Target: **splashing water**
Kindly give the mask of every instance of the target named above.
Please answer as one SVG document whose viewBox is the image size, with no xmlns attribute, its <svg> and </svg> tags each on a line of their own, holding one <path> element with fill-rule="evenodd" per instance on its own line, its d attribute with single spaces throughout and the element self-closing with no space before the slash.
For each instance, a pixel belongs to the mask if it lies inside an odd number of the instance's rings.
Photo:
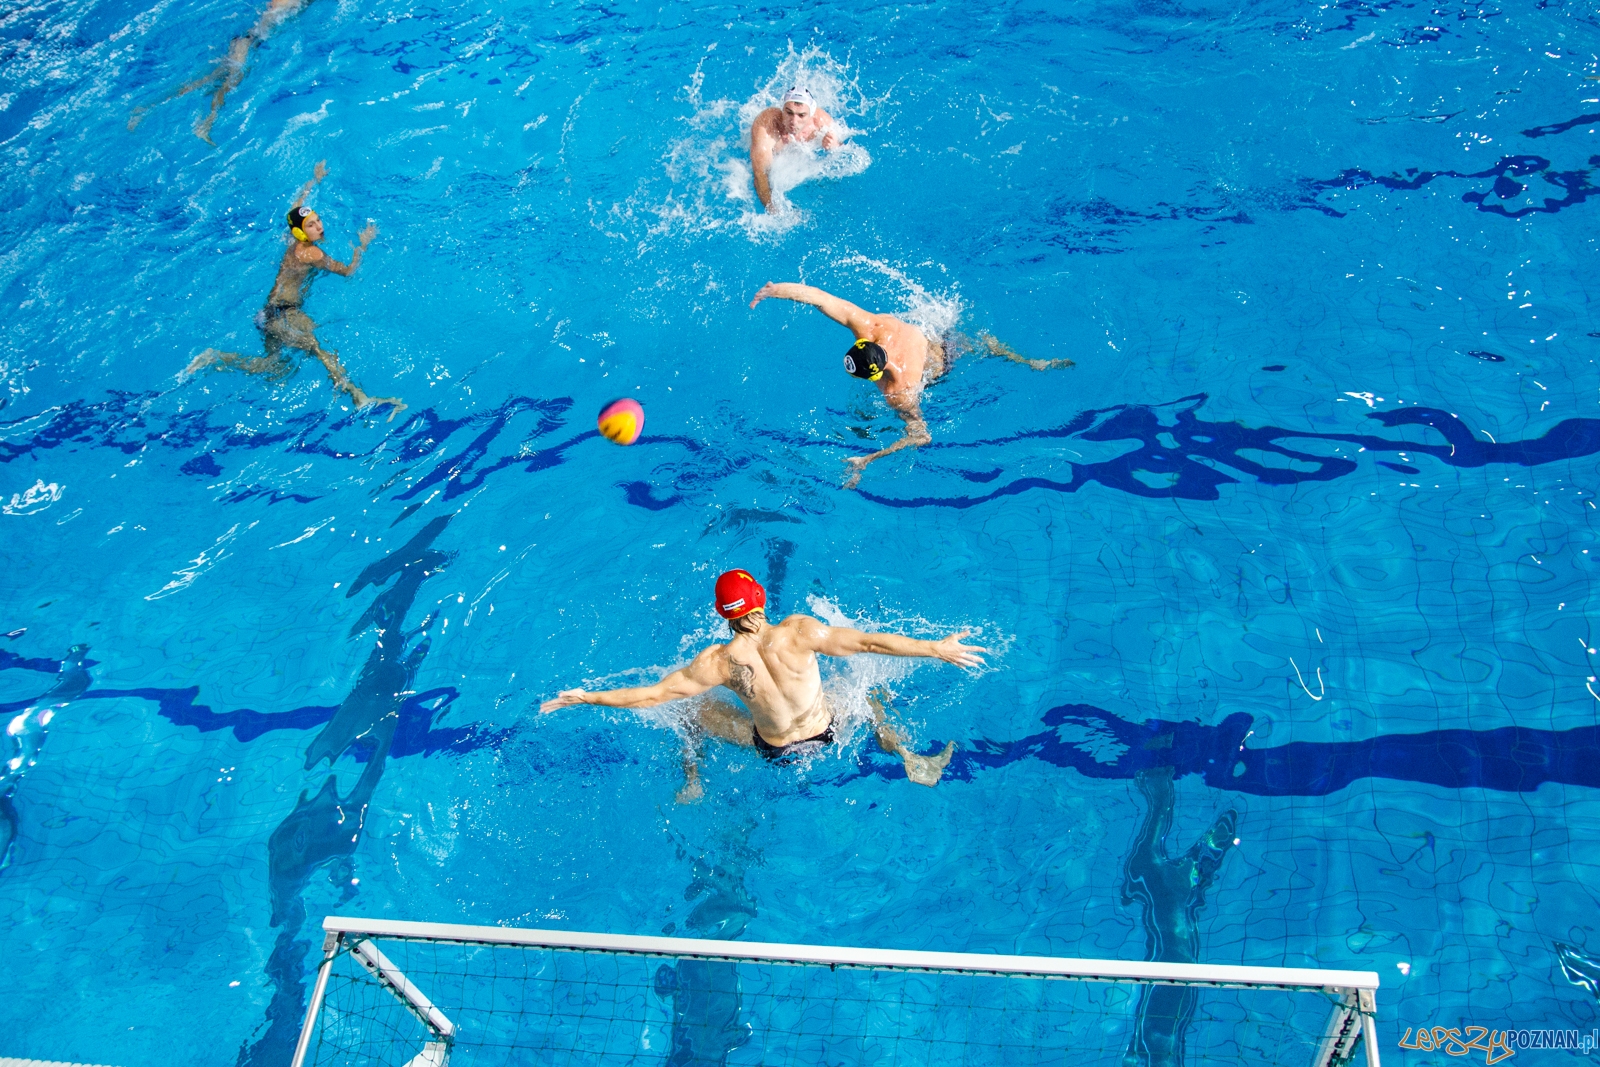
<svg viewBox="0 0 1600 1067">
<path fill-rule="evenodd" d="M 902 270 L 885 261 L 857 254 L 838 261 L 837 266 L 851 269 L 864 276 L 864 281 L 876 298 L 888 303 L 891 299 L 895 307 L 892 313 L 915 326 L 930 338 L 945 338 L 958 323 L 966 305 L 958 294 L 933 292 Z M 887 307 L 870 307 L 875 311 L 887 310 Z M 891 292 L 877 297 L 885 288 Z M 890 282 L 892 286 L 883 286 L 883 280 Z"/>
<path fill-rule="evenodd" d="M 862 132 L 851 127 L 848 118 L 861 116 L 879 102 L 866 98 L 849 67 L 813 45 L 797 53 L 792 44 L 771 75 L 742 103 L 726 98 L 707 100 L 702 96 L 706 64 L 715 51 L 714 43 L 702 58 L 684 93 L 695 112 L 685 120 L 690 132 L 669 144 L 663 169 L 671 182 L 691 187 L 687 197 L 674 190 L 658 203 L 644 204 L 638 196 L 617 210 L 617 216 L 654 216 L 646 226 L 647 236 L 690 235 L 738 227 L 752 240 L 778 238 L 805 222 L 806 214 L 788 202 L 786 194 L 807 181 L 818 178 L 845 178 L 863 173 L 873 162 L 867 148 L 849 139 Z M 830 115 L 845 143 L 829 153 L 807 144 L 788 145 L 776 154 L 770 175 L 774 199 L 771 211 L 763 211 L 756 199 L 748 156 L 751 126 L 765 108 L 780 106 L 783 92 L 793 84 L 809 88 L 820 107 Z"/>
</svg>

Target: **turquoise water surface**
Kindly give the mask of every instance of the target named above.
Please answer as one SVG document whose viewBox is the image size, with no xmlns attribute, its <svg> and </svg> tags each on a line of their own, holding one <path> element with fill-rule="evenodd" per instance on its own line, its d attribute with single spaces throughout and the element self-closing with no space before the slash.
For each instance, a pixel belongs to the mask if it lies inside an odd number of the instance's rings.
<svg viewBox="0 0 1600 1067">
<path fill-rule="evenodd" d="M 1600 724 L 1595 669 L 1600 330 L 1585 290 L 1596 268 L 1600 24 L 1576 4 L 1145 4 L 310 4 L 266 36 L 202 141 L 208 91 L 164 99 L 210 67 L 260 15 L 246 0 L 49 0 L 0 8 L 0 310 L 0 634 L 1 1055 L 121 1065 L 288 1064 L 328 914 L 748 940 L 1377 970 L 1386 1061 L 1456 1062 L 1397 1045 L 1412 1026 L 1600 1027 Z M 969 627 L 994 651 L 984 670 L 865 657 L 825 665 L 825 682 L 848 713 L 842 744 L 798 767 L 711 744 L 701 804 L 678 806 L 681 709 L 536 711 L 556 690 L 651 681 L 727 631 L 710 607 L 714 575 L 735 566 L 757 575 L 778 610 L 930 637 Z M 891 441 L 899 420 L 839 363 L 850 337 L 813 310 L 750 298 L 766 280 L 804 281 L 938 333 L 989 334 L 1057 371 L 967 355 L 924 398 L 932 444 L 879 461 L 848 491 L 844 460 Z M 331 173 L 311 196 L 338 258 L 370 220 L 379 232 L 355 276 L 317 281 L 305 308 L 363 389 L 410 405 L 398 417 L 354 412 L 312 359 L 291 379 L 181 371 L 207 347 L 259 354 L 255 324 L 284 247 L 283 214 L 320 159 Z M 631 980 L 658 1038 L 628 1046 L 638 1062 L 757 1063 L 763 987 L 696 1002 L 683 966 Z M 1127 992 L 1094 1008 L 1107 1063 L 1255 1062 L 1213 1009 Z M 782 160 L 787 211 L 760 212 L 740 147 L 753 115 L 799 79 L 854 133 L 842 153 Z M 872 739 L 864 695 L 884 684 L 918 752 L 958 745 L 938 787 L 915 786 Z M 646 436 L 622 449 L 595 435 L 594 412 L 621 395 L 645 406 Z M 798 1045 L 766 1062 L 897 1062 L 864 1038 L 834 1049 Z M 685 1005 L 714 1000 L 733 1022 L 718 1029 Z M 1520 1049 L 1517 1065 L 1579 1054 Z"/>
</svg>

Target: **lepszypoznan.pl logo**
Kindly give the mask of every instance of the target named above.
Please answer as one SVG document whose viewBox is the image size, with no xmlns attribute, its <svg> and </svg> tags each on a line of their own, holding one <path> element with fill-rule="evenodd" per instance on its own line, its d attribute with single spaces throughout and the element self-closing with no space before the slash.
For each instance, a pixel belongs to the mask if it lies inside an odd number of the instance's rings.
<svg viewBox="0 0 1600 1067">
<path fill-rule="evenodd" d="M 1408 1028 L 1399 1043 L 1400 1048 L 1427 1051 L 1440 1051 L 1457 1058 L 1478 1050 L 1484 1053 L 1486 1065 L 1492 1065 L 1514 1055 L 1520 1050 L 1571 1050 L 1588 1054 L 1600 1047 L 1600 1029 L 1584 1033 L 1578 1030 L 1542 1029 L 1492 1030 L 1482 1026 L 1452 1027 L 1435 1027 Z"/>
</svg>

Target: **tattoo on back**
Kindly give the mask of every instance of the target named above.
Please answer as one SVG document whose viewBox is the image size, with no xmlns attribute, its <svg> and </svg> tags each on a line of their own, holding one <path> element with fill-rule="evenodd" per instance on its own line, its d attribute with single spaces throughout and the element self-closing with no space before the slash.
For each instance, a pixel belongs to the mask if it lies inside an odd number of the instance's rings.
<svg viewBox="0 0 1600 1067">
<path fill-rule="evenodd" d="M 743 698 L 747 701 L 753 699 L 754 687 L 754 671 L 750 666 L 734 661 L 730 661 L 730 687 Z"/>
</svg>

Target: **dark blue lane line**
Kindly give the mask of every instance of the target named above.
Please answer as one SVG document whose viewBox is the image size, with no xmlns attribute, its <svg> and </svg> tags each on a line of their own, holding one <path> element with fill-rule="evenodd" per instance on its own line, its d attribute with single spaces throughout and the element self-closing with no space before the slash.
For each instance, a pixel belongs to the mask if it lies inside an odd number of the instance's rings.
<svg viewBox="0 0 1600 1067">
<path fill-rule="evenodd" d="M 1330 433 L 1202 419 L 1197 413 L 1209 397 L 1197 394 L 1170 403 L 1126 405 L 1083 411 L 1065 423 L 977 441 L 935 441 L 919 451 L 930 459 L 947 456 L 947 470 L 971 484 L 993 487 L 977 495 L 899 498 L 861 489 L 862 497 L 890 507 L 971 507 L 1035 489 L 1072 493 L 1093 483 L 1144 498 L 1218 500 L 1221 486 L 1249 477 L 1266 486 L 1343 478 L 1361 469 L 1353 459 L 1305 452 L 1292 447 L 1294 441 L 1341 442 L 1376 452 L 1417 452 L 1461 468 L 1500 464 L 1536 465 L 1600 453 L 1600 419 L 1566 419 L 1533 440 L 1488 442 L 1466 422 L 1444 410 L 1417 406 L 1369 414 L 1386 428 L 1427 425 L 1443 436 L 1445 444 L 1420 443 L 1361 433 Z M 36 417 L 33 433 L 0 435 L 0 464 L 70 444 L 113 448 L 130 453 L 154 446 L 199 453 L 179 466 L 215 478 L 232 450 L 270 447 L 340 459 L 367 460 L 389 441 L 397 471 L 378 493 L 411 476 L 392 499 L 411 502 L 406 515 L 437 493 L 447 501 L 483 485 L 490 476 L 514 466 L 532 474 L 564 464 L 571 449 L 598 436 L 594 430 L 580 431 L 536 449 L 532 444 L 563 429 L 572 400 L 512 397 L 497 407 L 449 420 L 426 408 L 362 453 L 338 447 L 332 435 L 351 421 L 321 412 L 294 417 L 278 433 L 254 434 L 206 423 L 204 412 L 185 413 L 161 423 L 148 409 L 156 394 L 132 394 L 98 404 L 77 402 Z M 715 453 L 703 442 L 679 435 L 647 437 L 637 447 L 683 450 L 693 462 L 671 474 L 669 488 L 640 481 L 618 483 L 627 504 L 658 511 L 687 502 L 686 493 L 715 483 L 746 462 Z M 1068 477 L 1005 479 L 991 451 L 1017 441 L 1070 439 L 1097 441 L 1139 440 L 1142 447 L 1106 461 L 1070 464 Z M 264 496 L 269 503 L 317 499 L 252 485 L 235 488 L 223 500 L 230 504 Z M 752 436 L 775 439 L 791 447 L 841 448 L 840 442 L 779 431 L 756 430 Z M 982 470 L 964 470 L 948 463 L 973 450 L 983 451 Z M 1282 456 L 1288 466 L 1268 466 L 1240 454 L 1248 449 Z M 532 428 L 507 433 L 515 419 L 524 414 L 536 416 Z M 473 435 L 463 445 L 450 443 L 463 432 Z M 0 425 L 19 428 L 24 419 Z M 430 465 L 412 477 L 416 465 Z"/>
<path fill-rule="evenodd" d="M 1198 775 L 1211 787 L 1254 796 L 1327 796 L 1366 778 L 1426 784 L 1451 789 L 1483 789 L 1505 792 L 1533 792 L 1546 782 L 1600 788 L 1600 726 L 1587 726 L 1558 731 L 1512 726 L 1479 731 L 1455 728 L 1413 733 L 1386 734 L 1360 740 L 1333 742 L 1296 742 L 1261 749 L 1247 746 L 1254 719 L 1236 712 L 1215 725 L 1154 719 L 1136 724 L 1088 704 L 1069 704 L 1051 709 L 1042 718 L 1047 729 L 1010 742 L 979 738 L 960 746 L 945 773 L 946 779 L 971 780 L 980 773 L 1030 759 L 1074 770 L 1090 778 L 1130 780 L 1143 772 L 1171 767 L 1175 776 Z M 891 778 L 903 777 L 899 761 L 880 759 L 870 751 L 862 756 L 858 773 Z"/>
<path fill-rule="evenodd" d="M 1578 126 L 1600 123 L 1600 113 L 1593 113 L 1578 116 L 1572 119 L 1557 123 L 1536 127 L 1521 131 L 1523 137 L 1536 138 L 1563 133 Z"/>
<path fill-rule="evenodd" d="M 896 509 L 933 506 L 965 509 L 1038 488 L 1069 494 L 1094 483 L 1145 498 L 1217 500 L 1221 486 L 1241 481 L 1217 467 L 1226 467 L 1268 486 L 1333 481 L 1360 469 L 1354 460 L 1296 450 L 1280 442 L 1299 440 L 1335 442 L 1361 447 L 1372 453 L 1399 452 L 1427 455 L 1451 467 L 1474 468 L 1500 464 L 1530 467 L 1600 453 L 1600 420 L 1578 418 L 1561 421 L 1537 438 L 1519 441 L 1489 442 L 1458 416 L 1444 410 L 1418 406 L 1370 413 L 1367 417 L 1389 428 L 1425 425 L 1442 435 L 1444 443 L 1397 440 L 1372 434 L 1325 433 L 1206 420 L 1196 414 L 1208 397 L 1200 393 L 1167 406 L 1133 405 L 1084 412 L 1062 427 L 1026 431 L 993 441 L 936 443 L 923 446 L 922 452 L 959 451 L 1031 439 L 1072 437 L 1092 441 L 1139 440 L 1142 446 L 1106 461 L 1071 463 L 1068 479 L 1029 477 L 1006 482 L 987 493 L 967 496 L 896 498 L 858 489 L 864 498 Z M 1244 450 L 1273 453 L 1300 465 L 1300 469 L 1262 465 L 1239 454 Z M 1140 473 L 1167 477 L 1169 484 L 1155 487 L 1137 477 Z M 1166 412 L 1173 421 L 1163 423 L 1161 407 L 1177 408 Z M 1178 447 L 1169 447 L 1160 437 L 1172 438 Z"/>
<path fill-rule="evenodd" d="M 1355 190 L 1374 185 L 1397 191 L 1415 191 L 1441 178 L 1464 180 L 1494 179 L 1489 190 L 1475 190 L 1462 194 L 1461 201 L 1475 205 L 1477 210 L 1511 218 L 1519 218 L 1536 213 L 1552 214 L 1584 202 L 1600 190 L 1589 182 L 1589 169 L 1554 170 L 1550 160 L 1531 155 L 1502 156 L 1492 167 L 1476 172 L 1462 172 L 1451 170 L 1430 171 L 1408 168 L 1403 176 L 1397 173 L 1382 175 L 1360 168 L 1349 168 L 1330 179 L 1301 179 L 1300 186 L 1305 191 L 1298 205 L 1316 210 L 1332 217 L 1342 218 L 1346 215 L 1318 199 L 1321 193 L 1333 189 Z M 1517 180 L 1539 174 L 1544 182 L 1564 192 L 1562 198 L 1545 197 L 1541 205 L 1528 205 L 1513 209 L 1488 201 L 1491 194 L 1503 201 L 1518 196 L 1527 190 L 1527 183 Z M 1527 136 L 1536 137 L 1546 132 L 1557 133 L 1568 127 L 1546 127 L 1522 132 Z M 1588 162 L 1590 167 L 1600 166 L 1600 157 L 1590 156 Z"/>
</svg>

